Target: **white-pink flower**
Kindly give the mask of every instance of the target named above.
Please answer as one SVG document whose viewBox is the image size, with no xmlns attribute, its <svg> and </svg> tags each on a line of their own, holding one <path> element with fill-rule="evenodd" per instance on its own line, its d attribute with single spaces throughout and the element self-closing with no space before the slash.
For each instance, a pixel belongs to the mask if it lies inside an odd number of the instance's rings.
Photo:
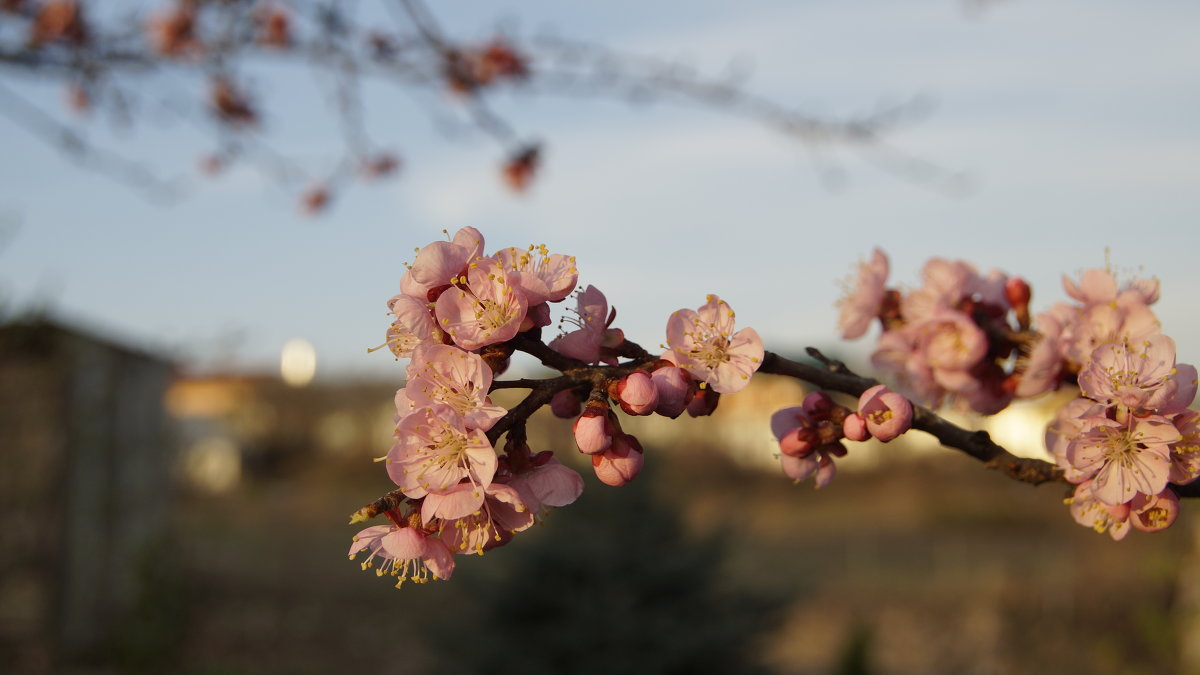
<svg viewBox="0 0 1200 675">
<path fill-rule="evenodd" d="M 1170 444 L 1178 442 L 1182 436 L 1168 419 L 1157 415 L 1139 416 L 1130 415 L 1125 423 L 1100 417 L 1084 418 L 1084 428 L 1068 446 L 1067 457 L 1069 463 L 1083 473 L 1093 476 L 1092 491 L 1096 498 L 1109 505 L 1116 505 L 1128 502 L 1138 493 L 1149 495 L 1157 494 L 1166 487 L 1170 470 Z"/>
<path fill-rule="evenodd" d="M 887 256 L 877 247 L 873 252 L 871 261 L 859 264 L 856 282 L 850 293 L 839 302 L 838 328 L 844 339 L 855 339 L 862 336 L 868 329 L 872 321 L 879 313 L 884 298 L 886 278 L 889 272 L 889 262 Z"/>
<path fill-rule="evenodd" d="M 436 344 L 423 344 L 413 352 L 405 391 L 409 408 L 399 412 L 406 415 L 412 409 L 440 405 L 445 405 L 462 417 L 466 429 L 489 430 L 506 412 L 505 408 L 493 404 L 487 395 L 493 379 L 492 371 L 479 355 L 453 346 Z"/>
<path fill-rule="evenodd" d="M 1079 377 L 1079 387 L 1086 397 L 1110 405 L 1122 405 L 1131 410 L 1149 410 L 1158 411 L 1174 400 L 1178 386 L 1172 378 L 1175 373 L 1175 343 L 1169 336 L 1158 334 L 1136 344 L 1120 343 L 1103 345 L 1095 349 Z"/>
<path fill-rule="evenodd" d="M 388 305 L 396 318 L 387 330 L 386 344 L 397 358 L 408 358 L 417 346 L 426 342 L 440 342 L 443 333 L 436 326 L 429 303 L 403 294 L 390 298 Z"/>
<path fill-rule="evenodd" d="M 706 382 L 717 393 L 737 393 L 749 383 L 750 376 L 760 367 L 764 353 L 762 342 L 756 331 L 748 327 L 734 333 L 735 315 L 730 306 L 715 295 L 708 295 L 706 304 L 696 310 L 682 309 L 672 313 L 667 326 L 667 345 L 674 353 L 674 361 L 697 379 Z"/>
<path fill-rule="evenodd" d="M 1093 529 L 1098 533 L 1108 532 L 1113 540 L 1122 540 L 1128 533 L 1130 528 L 1129 517 L 1130 507 L 1128 503 L 1115 505 L 1104 503 L 1093 494 L 1093 481 L 1085 481 L 1077 486 L 1073 495 L 1069 501 L 1071 514 L 1077 523 Z"/>
<path fill-rule="evenodd" d="M 561 301 L 568 296 L 575 287 L 578 277 L 574 256 L 567 256 L 560 254 L 551 254 L 544 245 L 523 249 L 512 247 L 500 250 L 493 256 L 503 269 L 518 273 L 517 285 L 526 296 L 530 307 L 541 303 Z"/>
<path fill-rule="evenodd" d="M 359 552 L 367 551 L 368 556 L 361 564 L 363 570 L 374 568 L 377 575 L 397 577 L 397 589 L 409 578 L 415 583 L 425 583 L 431 578 L 445 580 L 451 578 L 455 565 L 452 554 L 444 542 L 413 527 L 400 528 L 394 525 L 380 525 L 366 528 L 356 535 L 349 550 L 349 558 L 353 561 Z M 376 568 L 376 557 L 382 561 Z"/>
<path fill-rule="evenodd" d="M 433 301 L 437 297 L 429 297 L 430 293 L 448 285 L 466 269 L 469 263 L 482 255 L 484 240 L 483 236 L 476 228 L 464 227 L 455 234 L 453 240 L 448 242 L 436 241 L 419 250 L 415 261 L 401 279 L 400 286 L 403 293 L 420 300 Z"/>
<path fill-rule="evenodd" d="M 443 520 L 440 532 L 442 538 L 450 549 L 457 553 L 467 555 L 481 555 L 487 550 L 507 543 L 515 533 L 525 530 L 534 523 L 533 512 L 523 503 L 520 493 L 510 485 L 497 482 L 486 487 L 476 510 L 457 518 Z"/>
<path fill-rule="evenodd" d="M 615 309 L 610 311 L 607 301 L 603 293 L 590 284 L 577 295 L 577 306 L 574 317 L 569 317 L 565 320 L 579 327 L 575 330 L 561 335 L 550 342 L 548 346 L 561 354 L 589 363 L 596 363 L 604 358 L 603 347 L 613 348 L 620 344 L 624 338 L 620 330 L 608 328 L 615 317 Z"/>
<path fill-rule="evenodd" d="M 485 486 L 491 483 L 497 467 L 497 454 L 482 430 L 465 428 L 461 416 L 445 405 L 416 409 L 401 419 L 396 431 L 398 439 L 387 455 L 387 469 L 390 477 L 408 497 L 415 499 L 425 496 L 431 490 L 446 491 L 465 479 L 474 485 Z"/>
<path fill-rule="evenodd" d="M 579 473 L 561 463 L 549 452 L 542 452 L 534 456 L 532 468 L 527 472 L 515 474 L 508 483 L 520 493 L 522 500 L 531 511 L 536 511 L 545 507 L 562 507 L 573 503 L 583 491 L 584 483 Z"/>
<path fill-rule="evenodd" d="M 528 309 L 528 302 L 524 294 L 516 290 L 507 273 L 494 260 L 484 259 L 471 264 L 467 272 L 467 288 L 453 286 L 442 293 L 437 300 L 435 310 L 439 327 L 447 333 L 459 347 L 470 350 L 506 341 L 516 335 Z"/>
</svg>

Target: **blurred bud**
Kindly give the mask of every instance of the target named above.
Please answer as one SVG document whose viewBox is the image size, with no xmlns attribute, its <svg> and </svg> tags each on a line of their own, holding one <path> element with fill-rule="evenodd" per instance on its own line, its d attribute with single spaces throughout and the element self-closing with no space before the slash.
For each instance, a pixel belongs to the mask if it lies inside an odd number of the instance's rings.
<svg viewBox="0 0 1200 675">
<path fill-rule="evenodd" d="M 823 391 L 815 391 L 808 394 L 803 401 L 802 406 L 804 413 L 812 419 L 816 419 L 827 418 L 834 405 L 833 401 L 828 394 Z"/>
<path fill-rule="evenodd" d="M 1133 527 L 1145 532 L 1156 532 L 1165 529 L 1173 524 L 1177 517 L 1179 509 L 1179 502 L 1178 497 L 1172 489 L 1167 488 L 1152 497 L 1139 492 L 1130 503 L 1130 521 Z"/>
<path fill-rule="evenodd" d="M 871 438 L 866 422 L 858 413 L 853 413 L 845 417 L 843 424 L 843 431 L 845 438 L 854 441 L 862 442 Z"/>
<path fill-rule="evenodd" d="M 540 145 L 532 144 L 520 148 L 508 158 L 502 168 L 502 174 L 507 185 L 515 192 L 520 193 L 525 191 L 529 185 L 540 163 Z"/>
<path fill-rule="evenodd" d="M 327 207 L 331 197 L 329 190 L 324 185 L 319 185 L 311 188 L 301 196 L 301 207 L 303 212 L 308 215 L 315 215 Z"/>
<path fill-rule="evenodd" d="M 260 7 L 257 17 L 258 25 L 258 43 L 264 46 L 281 49 L 291 46 L 291 22 L 289 14 L 283 7 L 270 4 Z"/>
<path fill-rule="evenodd" d="M 74 0 L 50 0 L 41 5 L 30 29 L 29 43 L 33 48 L 61 41 L 78 47 L 87 42 L 88 32 L 78 3 Z"/>
<path fill-rule="evenodd" d="M 212 80 L 210 88 L 210 103 L 212 108 L 219 120 L 232 126 L 236 127 L 253 126 L 257 121 L 257 115 L 249 103 L 248 99 L 227 80 L 218 76 Z"/>
<path fill-rule="evenodd" d="M 579 415 L 582 408 L 582 400 L 571 388 L 558 391 L 552 398 L 550 404 L 552 413 L 557 417 L 565 419 L 570 419 Z"/>
</svg>

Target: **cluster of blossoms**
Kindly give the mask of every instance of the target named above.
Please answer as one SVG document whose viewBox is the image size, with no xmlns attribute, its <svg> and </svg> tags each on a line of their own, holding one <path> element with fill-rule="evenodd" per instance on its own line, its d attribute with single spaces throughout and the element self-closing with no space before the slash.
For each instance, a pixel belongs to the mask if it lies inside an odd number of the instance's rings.
<svg viewBox="0 0 1200 675">
<path fill-rule="evenodd" d="M 579 452 L 589 455 L 597 478 L 612 486 L 624 485 L 638 474 L 645 460 L 638 439 L 623 432 L 610 400 L 629 415 L 710 414 L 720 394 L 740 391 L 761 363 L 764 354 L 760 337 L 750 328 L 734 331 L 734 314 L 727 304 L 712 295 L 700 310 L 679 310 L 667 322 L 667 351 L 658 358 L 648 354 L 611 325 L 616 315 L 601 292 L 591 286 L 576 292 L 578 274 L 573 257 L 551 253 L 544 247 L 506 248 L 486 257 L 483 236 L 473 228 L 462 228 L 448 241 L 437 241 L 421 249 L 400 282 L 401 293 L 387 301 L 394 318 L 384 343 L 398 358 L 409 358 L 406 385 L 396 393 L 396 441 L 385 458 L 388 473 L 402 496 L 380 511 L 391 523 L 367 528 L 356 535 L 349 557 L 368 552 L 363 567 L 404 580 L 447 579 L 454 570 L 454 554 L 482 554 L 530 527 L 545 509 L 570 505 L 583 491 L 583 478 L 546 451 L 534 453 L 526 441 L 524 423 L 530 411 L 506 410 L 490 400 L 494 376 L 503 372 L 518 348 L 565 372 L 530 395 L 546 397 L 556 415 L 576 418 L 574 429 Z M 565 301 L 574 292 L 577 307 L 565 321 L 575 327 L 543 345 L 540 330 L 552 323 L 550 304 Z M 502 433 L 507 437 L 500 453 L 495 445 Z"/>
<path fill-rule="evenodd" d="M 1121 540 L 1131 527 L 1150 532 L 1171 526 L 1178 511 L 1178 496 L 1168 485 L 1183 485 L 1200 477 L 1200 414 L 1188 409 L 1197 391 L 1195 367 L 1176 363 L 1175 343 L 1161 332 L 1161 324 L 1149 307 L 1159 298 L 1158 281 L 1135 278 L 1121 286 L 1110 270 L 1088 269 L 1077 281 L 1064 276 L 1063 287 L 1074 303 L 1061 302 L 1031 319 L 1029 311 L 1030 288 L 1022 281 L 994 271 L 982 277 L 969 264 L 933 258 L 924 266 L 922 287 L 907 294 L 885 287 L 889 267 L 887 257 L 877 249 L 870 262 L 861 265 L 854 288 L 841 304 L 839 329 L 848 340 L 862 336 L 876 317 L 884 327 L 872 363 L 894 374 L 917 399 L 934 406 L 951 396 L 979 412 L 993 413 L 1005 408 L 1012 399 L 1038 396 L 1066 385 L 1078 385 L 1081 396 L 1061 408 L 1046 433 L 1046 445 L 1066 479 L 1078 486 L 1068 502 L 1075 520 Z"/>
<path fill-rule="evenodd" d="M 981 413 L 992 414 L 1006 407 L 1013 398 L 1016 380 L 1011 368 L 1006 368 L 1020 347 L 1016 332 L 1029 327 L 1028 303 L 1031 291 L 1025 282 L 995 270 L 984 276 L 966 262 L 933 258 L 922 269 L 922 286 L 906 293 L 885 286 L 889 268 L 888 258 L 876 248 L 870 262 L 861 265 L 855 287 L 842 301 L 838 328 L 845 339 L 861 338 L 876 317 L 884 327 L 871 363 L 895 377 L 905 391 L 922 402 L 935 407 L 950 397 Z"/>
<path fill-rule="evenodd" d="M 1200 415 L 1188 409 L 1197 391 L 1197 370 L 1189 364 L 1176 364 L 1175 343 L 1168 337 L 1159 333 L 1134 344 L 1126 341 L 1104 344 L 1094 349 L 1078 379 L 1082 395 L 1062 408 L 1046 433 L 1046 444 L 1068 480 L 1078 485 L 1068 502 L 1075 521 L 1121 540 L 1131 527 L 1152 533 L 1172 525 L 1178 512 L 1178 497 L 1168 484 L 1184 485 L 1200 477 Z"/>
</svg>

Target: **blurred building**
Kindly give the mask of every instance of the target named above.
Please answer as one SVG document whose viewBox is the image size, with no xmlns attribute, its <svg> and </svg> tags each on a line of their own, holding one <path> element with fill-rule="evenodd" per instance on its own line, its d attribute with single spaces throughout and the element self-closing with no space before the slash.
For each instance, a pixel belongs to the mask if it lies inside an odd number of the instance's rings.
<svg viewBox="0 0 1200 675">
<path fill-rule="evenodd" d="M 189 484 L 214 493 L 234 489 L 242 480 L 281 476 L 305 464 L 332 457 L 362 458 L 387 454 L 393 427 L 395 384 L 364 382 L 322 383 L 294 386 L 275 376 L 238 374 L 214 374 L 179 378 L 171 385 L 166 397 L 168 411 L 179 426 L 183 450 L 181 468 Z"/>
<path fill-rule="evenodd" d="M 107 639 L 144 594 L 143 571 L 167 534 L 171 500 L 171 468 L 174 452 L 172 430 L 162 404 L 174 370 L 170 360 L 45 320 L 0 326 L 0 490 L 0 662 L 21 672 L 53 668 L 57 655 L 79 655 L 95 649 Z"/>
</svg>

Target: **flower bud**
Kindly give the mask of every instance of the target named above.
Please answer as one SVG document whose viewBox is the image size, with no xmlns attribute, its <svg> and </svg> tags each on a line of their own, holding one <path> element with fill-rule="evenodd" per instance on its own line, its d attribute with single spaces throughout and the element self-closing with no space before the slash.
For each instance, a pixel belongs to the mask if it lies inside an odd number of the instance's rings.
<svg viewBox="0 0 1200 675">
<path fill-rule="evenodd" d="M 654 412 L 673 419 L 677 417 L 687 409 L 693 390 L 693 381 L 682 368 L 672 365 L 656 368 L 651 374 L 651 379 L 658 391 L 658 403 Z"/>
<path fill-rule="evenodd" d="M 652 413 L 658 404 L 658 391 L 649 374 L 642 371 L 637 371 L 610 385 L 610 395 L 617 399 L 622 410 L 631 415 L 648 415 Z"/>
<path fill-rule="evenodd" d="M 812 453 L 820 444 L 817 431 L 801 426 L 793 429 L 784 434 L 779 440 L 780 453 L 794 457 L 804 457 Z"/>
<path fill-rule="evenodd" d="M 594 472 L 601 482 L 616 487 L 622 486 L 633 480 L 640 472 L 644 464 L 644 457 L 640 442 L 631 435 L 619 433 L 613 437 L 612 445 L 608 450 L 592 456 L 592 461 Z"/>
<path fill-rule="evenodd" d="M 573 430 L 578 448 L 582 453 L 594 455 L 609 449 L 613 442 L 614 427 L 609 417 L 610 412 L 607 404 L 593 400 L 587 404 L 582 414 L 573 425 Z"/>
<path fill-rule="evenodd" d="M 580 414 L 582 407 L 582 400 L 573 389 L 563 389 L 553 395 L 550 405 L 553 414 L 557 417 L 564 419 L 570 419 L 576 417 Z"/>
<path fill-rule="evenodd" d="M 828 394 L 823 391 L 815 391 L 808 394 L 803 401 L 802 407 L 806 415 L 813 419 L 817 419 L 827 417 L 834 405 L 833 401 Z"/>
<path fill-rule="evenodd" d="M 859 400 L 858 413 L 865 421 L 869 433 L 882 442 L 888 442 L 911 428 L 913 415 L 912 404 L 904 397 L 881 384 L 870 388 L 863 393 Z"/>
<path fill-rule="evenodd" d="M 697 417 L 711 415 L 715 410 L 719 402 L 720 394 L 710 387 L 705 387 L 697 389 L 687 405 L 687 412 L 692 417 Z"/>
<path fill-rule="evenodd" d="M 871 434 L 867 428 L 865 419 L 857 413 L 852 413 L 846 417 L 843 423 L 843 431 L 845 438 L 854 441 L 862 442 L 871 438 Z"/>
</svg>

